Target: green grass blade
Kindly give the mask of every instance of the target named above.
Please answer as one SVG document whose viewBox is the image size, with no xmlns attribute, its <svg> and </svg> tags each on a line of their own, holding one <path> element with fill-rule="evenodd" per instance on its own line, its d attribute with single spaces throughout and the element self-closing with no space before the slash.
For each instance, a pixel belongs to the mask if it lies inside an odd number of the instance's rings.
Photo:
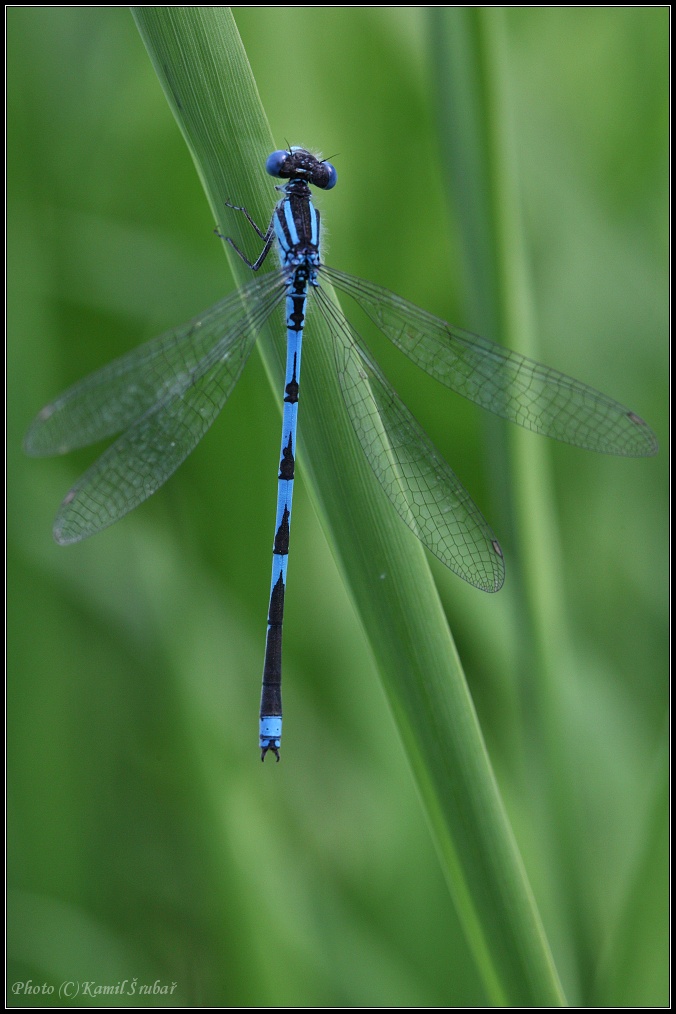
<svg viewBox="0 0 676 1014">
<path fill-rule="evenodd" d="M 560 988 L 528 883 L 502 806 L 466 683 L 422 548 L 396 517 L 370 472 L 343 408 L 329 337 L 315 318 L 312 341 L 308 344 L 301 414 L 300 466 L 309 478 L 315 502 L 370 642 L 401 735 L 409 757 L 452 895 L 492 1003 L 503 1006 L 553 1006 L 562 1004 Z M 273 191 L 262 170 L 265 156 L 283 140 L 273 141 L 230 9 L 209 7 L 135 7 L 136 21 L 200 174 L 219 227 L 249 249 L 233 215 L 224 216 L 224 202 L 229 198 L 247 206 L 261 226 L 270 216 Z M 279 362 L 270 336 L 263 336 L 259 345 L 277 392 L 282 384 Z M 247 274 L 244 264 L 230 256 L 233 273 L 242 282 Z"/>
<path fill-rule="evenodd" d="M 567 985 L 583 1004 L 594 986 L 597 926 L 579 830 L 588 818 L 581 802 L 579 772 L 566 719 L 571 718 L 565 688 L 576 653 L 575 632 L 569 617 L 561 577 L 564 571 L 548 445 L 515 428 L 506 437 L 502 425 L 486 419 L 487 449 L 493 484 L 499 490 L 493 515 L 503 513 L 498 531 L 513 530 L 520 553 L 510 560 L 509 576 L 515 590 L 515 614 L 522 680 L 520 707 L 521 783 L 533 820 L 548 831 L 539 835 L 542 849 L 550 853 L 540 860 L 551 872 L 548 927 L 554 925 L 560 948 L 566 951 Z M 519 192 L 513 107 L 506 20 L 502 11 L 491 8 L 429 8 L 428 37 L 435 72 L 439 131 L 450 200 L 460 234 L 472 326 L 522 353 L 538 359 L 534 305 Z"/>
<path fill-rule="evenodd" d="M 450 182 L 450 199 L 457 216 L 468 273 L 468 288 L 476 325 L 524 354 L 537 358 L 533 306 L 519 198 L 509 77 L 506 62 L 506 25 L 498 10 L 449 8 L 431 11 L 431 37 L 438 83 L 440 134 Z M 557 917 L 569 947 L 576 948 L 575 988 L 584 992 L 584 979 L 591 974 L 585 958 L 593 953 L 586 918 L 586 900 L 579 881 L 574 830 L 579 824 L 574 789 L 567 774 L 565 738 L 559 717 L 557 682 L 562 677 L 561 660 L 573 657 L 560 582 L 560 553 L 547 443 L 535 441 L 518 429 L 510 429 L 507 439 L 501 424 L 486 420 L 487 446 L 501 449 L 491 460 L 493 476 L 499 488 L 504 527 L 518 532 L 519 556 L 510 562 L 517 593 L 522 671 L 534 673 L 531 689 L 522 692 L 520 741 L 523 749 L 523 788 L 542 821 L 556 829 L 553 840 L 554 891 L 560 901 Z"/>
</svg>

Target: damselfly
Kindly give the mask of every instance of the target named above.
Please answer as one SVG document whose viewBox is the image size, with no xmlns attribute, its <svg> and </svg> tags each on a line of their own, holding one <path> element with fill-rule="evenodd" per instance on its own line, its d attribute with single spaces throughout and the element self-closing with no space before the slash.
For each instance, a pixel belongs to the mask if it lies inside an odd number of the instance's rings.
<svg viewBox="0 0 676 1014">
<path fill-rule="evenodd" d="M 31 455 L 54 455 L 123 433 L 68 492 L 57 514 L 53 535 L 60 544 L 73 543 L 106 528 L 154 493 L 185 459 L 215 419 L 236 384 L 258 333 L 273 311 L 285 301 L 287 344 L 277 508 L 260 718 L 261 758 L 270 750 L 279 758 L 281 734 L 281 645 L 293 490 L 302 339 L 310 293 L 331 335 L 340 387 L 349 417 L 375 475 L 400 516 L 429 550 L 464 580 L 485 591 L 498 591 L 504 580 L 503 556 L 498 542 L 476 505 L 372 360 L 357 333 L 319 283 L 322 277 L 353 299 L 384 334 L 417 365 L 446 386 L 487 409 L 530 430 L 597 452 L 643 457 L 657 452 L 656 436 L 639 416 L 584 384 L 479 337 L 452 326 L 378 286 L 321 264 L 320 217 L 312 202 L 310 185 L 329 191 L 337 181 L 336 168 L 302 148 L 293 147 L 270 154 L 265 167 L 270 176 L 289 181 L 275 188 L 283 194 L 264 233 L 242 207 L 229 206 L 245 216 L 264 244 L 259 258 L 251 263 L 229 238 L 228 242 L 255 272 L 261 267 L 276 239 L 281 268 L 257 278 L 185 325 L 168 332 L 86 377 L 41 411 L 28 431 L 24 446 Z"/>
</svg>

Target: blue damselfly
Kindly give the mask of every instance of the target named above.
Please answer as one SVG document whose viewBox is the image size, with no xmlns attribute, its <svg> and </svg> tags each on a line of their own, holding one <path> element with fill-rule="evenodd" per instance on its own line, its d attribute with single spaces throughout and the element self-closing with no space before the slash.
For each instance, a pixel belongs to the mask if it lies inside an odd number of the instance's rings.
<svg viewBox="0 0 676 1014">
<path fill-rule="evenodd" d="M 77 383 L 39 413 L 26 435 L 25 448 L 33 456 L 63 453 L 123 433 L 68 492 L 57 514 L 53 535 L 60 544 L 74 543 L 107 527 L 145 500 L 169 478 L 212 424 L 237 382 L 260 330 L 275 309 L 285 303 L 287 343 L 277 509 L 260 720 L 260 745 L 263 759 L 270 749 L 278 759 L 281 737 L 281 646 L 294 476 L 302 339 L 310 294 L 332 337 L 338 376 L 347 412 L 373 472 L 404 521 L 431 552 L 467 582 L 489 593 L 499 590 L 505 577 L 501 546 L 476 505 L 372 360 L 359 336 L 321 286 L 322 277 L 351 298 L 399 349 L 436 380 L 477 404 L 528 429 L 583 448 L 616 455 L 647 456 L 657 452 L 656 436 L 639 416 L 586 385 L 487 340 L 454 327 L 379 286 L 322 265 L 320 253 L 320 217 L 311 200 L 310 185 L 327 191 L 336 184 L 336 168 L 301 147 L 272 152 L 265 167 L 270 175 L 288 181 L 276 188 L 283 194 L 264 233 L 244 208 L 228 205 L 245 216 L 264 244 L 259 258 L 252 263 L 228 240 L 253 271 L 260 269 L 276 239 L 281 268 L 258 277 L 193 320 L 136 349 Z"/>
</svg>

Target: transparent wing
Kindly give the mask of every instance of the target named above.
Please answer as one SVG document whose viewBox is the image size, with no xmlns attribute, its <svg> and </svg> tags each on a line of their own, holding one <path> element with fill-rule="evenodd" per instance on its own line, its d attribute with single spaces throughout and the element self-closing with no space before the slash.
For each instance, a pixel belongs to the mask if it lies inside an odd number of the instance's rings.
<svg viewBox="0 0 676 1014">
<path fill-rule="evenodd" d="M 315 289 L 316 301 L 332 333 L 340 385 L 350 419 L 372 469 L 398 513 L 423 544 L 447 566 L 470 584 L 489 592 L 499 591 L 504 579 L 504 565 L 499 544 L 481 513 L 448 465 L 440 456 L 422 429 L 364 350 L 358 335 L 342 318 L 335 306 L 321 289 Z"/>
<path fill-rule="evenodd" d="M 274 303 L 283 281 L 280 271 L 254 279 L 246 286 L 230 295 L 196 318 L 134 349 L 78 382 L 40 412 L 31 425 L 24 440 L 24 450 L 34 456 L 47 456 L 66 453 L 121 432 L 156 406 L 168 400 L 173 393 L 185 389 L 197 378 L 213 356 L 217 359 L 227 358 L 233 345 L 245 338 L 247 317 L 261 304 Z"/>
<path fill-rule="evenodd" d="M 454 327 L 379 286 L 328 267 L 322 267 L 322 274 L 357 303 L 383 333 L 416 364 L 441 383 L 484 408 L 528 429 L 564 442 L 595 451 L 626 456 L 649 456 L 657 452 L 657 439 L 644 420 L 618 403 L 590 387 L 486 339 Z"/>
<path fill-rule="evenodd" d="M 220 341 L 210 345 L 200 360 L 193 363 L 190 356 L 180 358 L 181 363 L 191 362 L 191 368 L 170 370 L 166 365 L 161 372 L 174 380 L 162 386 L 160 399 L 153 401 L 140 418 L 134 410 L 135 420 L 122 436 L 88 469 L 66 496 L 56 517 L 54 535 L 57 542 L 64 544 L 79 541 L 114 523 L 154 493 L 171 475 L 194 448 L 217 416 L 235 385 L 252 349 L 258 331 L 275 307 L 282 301 L 285 289 L 279 285 L 266 292 L 258 307 L 241 316 Z M 130 419 L 132 408 L 118 412 L 116 429 Z M 159 392 L 158 373 L 153 371 L 154 393 Z M 121 388 L 125 394 L 130 390 L 128 385 Z M 223 323 L 222 313 L 216 318 Z M 190 346 L 196 350 L 194 339 Z M 216 319 L 209 324 L 216 327 Z"/>
</svg>

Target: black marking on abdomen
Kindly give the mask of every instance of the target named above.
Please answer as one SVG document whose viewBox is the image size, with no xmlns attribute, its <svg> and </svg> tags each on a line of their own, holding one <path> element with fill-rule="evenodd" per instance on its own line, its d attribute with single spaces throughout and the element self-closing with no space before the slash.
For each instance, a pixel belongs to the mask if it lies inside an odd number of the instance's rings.
<svg viewBox="0 0 676 1014">
<path fill-rule="evenodd" d="M 295 461 L 293 453 L 292 439 L 292 435 L 290 432 L 287 446 L 283 448 L 278 477 L 278 479 L 288 481 L 294 479 L 294 473 Z"/>
<path fill-rule="evenodd" d="M 289 297 L 292 301 L 294 309 L 292 313 L 288 316 L 287 323 L 288 329 L 298 332 L 303 329 L 305 316 L 304 311 L 304 305 L 307 297 L 304 295 L 293 295 Z"/>
<path fill-rule="evenodd" d="M 281 686 L 282 648 L 282 626 L 284 603 L 284 582 L 281 573 L 271 593 L 268 622 L 261 702 L 261 716 L 282 715 Z"/>
<path fill-rule="evenodd" d="M 285 395 L 284 402 L 287 403 L 294 404 L 298 402 L 299 392 L 299 384 L 296 378 L 297 353 L 294 353 L 294 361 L 292 377 L 285 389 Z"/>
<path fill-rule="evenodd" d="M 290 528 L 289 523 L 290 514 L 288 509 L 285 505 L 281 522 L 275 536 L 273 548 L 273 555 L 288 555 L 289 549 Z M 274 588 L 271 597 L 271 611 L 275 592 Z M 275 590 L 282 579 L 281 574 L 279 580 L 275 586 Z M 283 582 L 282 584 L 282 602 L 283 600 Z"/>
<path fill-rule="evenodd" d="M 281 626 L 283 621 L 285 585 L 281 572 L 272 590 L 270 599 L 268 619 L 268 624 L 272 626 Z"/>
</svg>

